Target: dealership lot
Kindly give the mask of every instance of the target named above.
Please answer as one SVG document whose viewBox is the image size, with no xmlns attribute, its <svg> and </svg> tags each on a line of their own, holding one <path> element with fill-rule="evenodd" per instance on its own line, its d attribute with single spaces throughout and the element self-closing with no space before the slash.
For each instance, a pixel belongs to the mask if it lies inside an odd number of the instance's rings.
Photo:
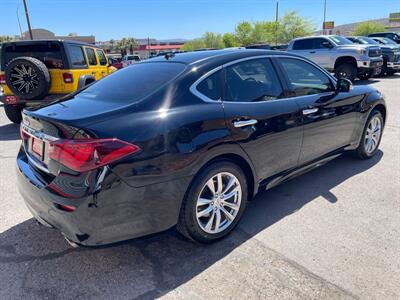
<svg viewBox="0 0 400 300">
<path fill-rule="evenodd" d="M 400 99 L 400 75 L 392 77 L 365 82 L 380 89 L 386 96 L 389 115 L 379 154 L 368 161 L 360 161 L 348 156 L 341 157 L 320 168 L 260 195 L 250 205 L 240 225 L 228 239 L 210 246 L 195 245 L 181 238 L 174 230 L 108 247 L 71 249 L 58 231 L 36 226 L 15 187 L 15 157 L 20 143 L 18 126 L 9 123 L 0 107 L 0 298 L 112 298 L 124 299 L 164 297 L 173 298 L 259 298 L 378 299 L 398 299 L 400 295 L 400 209 L 399 201 L 400 183 Z"/>
</svg>

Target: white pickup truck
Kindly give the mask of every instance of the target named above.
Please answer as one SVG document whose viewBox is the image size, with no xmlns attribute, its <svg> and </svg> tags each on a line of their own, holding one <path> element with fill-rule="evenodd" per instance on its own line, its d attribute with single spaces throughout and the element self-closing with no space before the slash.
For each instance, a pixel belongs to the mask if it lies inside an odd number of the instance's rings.
<svg viewBox="0 0 400 300">
<path fill-rule="evenodd" d="M 344 37 L 333 35 L 322 35 L 295 39 L 290 42 L 288 47 L 288 51 L 305 57 L 318 64 L 334 74 L 338 78 L 346 78 L 353 81 L 357 78 L 363 79 L 367 79 L 372 76 L 380 73 L 383 64 L 382 51 L 378 45 L 365 45 L 355 44 Z"/>
<path fill-rule="evenodd" d="M 130 55 L 128 54 L 123 57 L 121 62 L 122 62 L 123 67 L 125 67 L 129 65 L 137 63 L 141 61 L 140 57 L 137 55 Z"/>
</svg>

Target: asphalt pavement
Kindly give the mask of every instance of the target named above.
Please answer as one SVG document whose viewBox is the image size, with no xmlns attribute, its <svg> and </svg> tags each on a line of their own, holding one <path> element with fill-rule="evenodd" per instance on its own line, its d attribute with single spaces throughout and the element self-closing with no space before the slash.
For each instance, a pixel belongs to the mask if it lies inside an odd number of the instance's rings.
<svg viewBox="0 0 400 300">
<path fill-rule="evenodd" d="M 151 299 L 161 297 L 178 299 L 400 299 L 400 75 L 382 79 L 374 79 L 358 84 L 369 84 L 381 90 L 386 96 L 389 114 L 379 153 L 371 160 L 363 161 L 344 155 L 317 169 L 259 195 L 250 203 L 241 223 L 230 237 L 221 242 L 207 246 L 188 242 L 172 229 L 162 233 L 110 246 L 97 248 L 71 248 L 57 231 L 36 225 L 15 186 L 15 159 L 20 143 L 18 127 L 8 121 L 0 106 L 0 299 Z"/>
</svg>

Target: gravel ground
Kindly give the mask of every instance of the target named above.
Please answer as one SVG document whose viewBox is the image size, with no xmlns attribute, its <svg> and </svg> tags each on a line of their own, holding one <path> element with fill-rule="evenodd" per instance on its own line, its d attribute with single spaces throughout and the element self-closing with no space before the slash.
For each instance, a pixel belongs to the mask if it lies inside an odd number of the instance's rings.
<svg viewBox="0 0 400 300">
<path fill-rule="evenodd" d="M 20 143 L 17 126 L 9 123 L 0 106 L 0 299 L 69 299 L 74 298 L 113 299 L 150 299 L 160 297 L 179 299 L 245 298 L 250 299 L 400 299 L 400 132 L 400 75 L 389 78 L 371 80 L 367 83 L 379 89 L 386 95 L 389 114 L 380 152 L 370 161 L 360 161 L 345 155 L 311 172 L 259 195 L 250 204 L 241 224 L 228 239 L 210 246 L 195 245 L 182 238 L 173 230 L 107 247 L 71 249 L 57 231 L 37 226 L 25 206 L 15 187 L 15 156 Z"/>
</svg>

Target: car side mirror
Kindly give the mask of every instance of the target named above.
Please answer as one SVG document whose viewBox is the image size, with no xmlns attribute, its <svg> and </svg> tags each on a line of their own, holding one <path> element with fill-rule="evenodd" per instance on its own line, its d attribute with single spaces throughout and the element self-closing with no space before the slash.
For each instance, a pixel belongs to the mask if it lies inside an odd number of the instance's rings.
<svg viewBox="0 0 400 300">
<path fill-rule="evenodd" d="M 344 78 L 341 78 L 337 80 L 336 89 L 339 92 L 348 92 L 352 90 L 353 86 L 352 82 L 348 79 Z"/>
</svg>

